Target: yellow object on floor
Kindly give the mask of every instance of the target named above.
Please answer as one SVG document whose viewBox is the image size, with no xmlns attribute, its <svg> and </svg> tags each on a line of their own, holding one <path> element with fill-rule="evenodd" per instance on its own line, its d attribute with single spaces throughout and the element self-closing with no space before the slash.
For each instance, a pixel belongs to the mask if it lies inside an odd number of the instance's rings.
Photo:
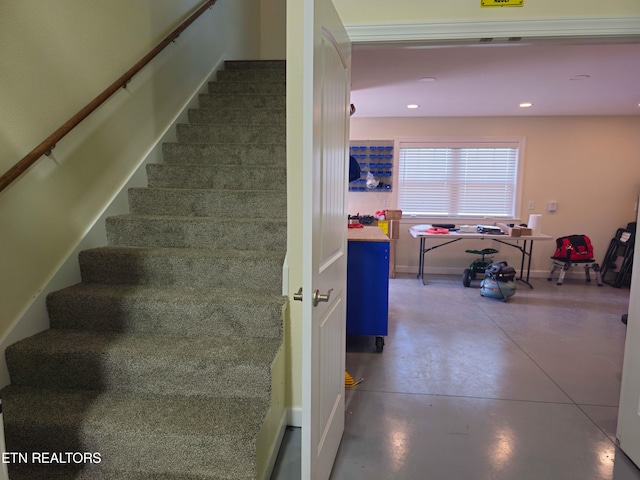
<svg viewBox="0 0 640 480">
<path fill-rule="evenodd" d="M 353 378 L 346 370 L 345 373 L 345 387 L 350 388 L 355 386 L 362 382 L 364 378 L 359 379 L 361 380 L 355 381 Z"/>
</svg>

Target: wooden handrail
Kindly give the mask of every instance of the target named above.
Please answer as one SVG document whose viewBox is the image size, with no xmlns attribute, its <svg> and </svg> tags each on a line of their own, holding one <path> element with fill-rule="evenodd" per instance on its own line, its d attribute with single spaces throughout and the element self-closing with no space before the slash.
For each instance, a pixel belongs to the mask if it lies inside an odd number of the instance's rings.
<svg viewBox="0 0 640 480">
<path fill-rule="evenodd" d="M 218 0 L 207 0 L 201 7 L 153 49 L 93 100 L 67 121 L 59 128 L 11 168 L 0 177 L 0 192 L 2 191 L 20 176 L 41 157 L 51 151 L 59 141 L 116 92 L 123 87 L 143 68 L 168 45 L 172 42 L 192 23 L 208 9 L 215 4 Z"/>
</svg>

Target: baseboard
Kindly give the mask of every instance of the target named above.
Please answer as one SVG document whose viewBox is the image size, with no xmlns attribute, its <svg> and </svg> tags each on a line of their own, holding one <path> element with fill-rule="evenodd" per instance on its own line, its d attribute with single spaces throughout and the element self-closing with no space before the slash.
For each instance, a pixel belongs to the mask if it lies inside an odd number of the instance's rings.
<svg viewBox="0 0 640 480">
<path fill-rule="evenodd" d="M 286 410 L 282 413 L 276 433 L 269 448 L 269 452 L 267 458 L 267 462 L 263 471 L 257 480 L 268 480 L 271 476 L 276 462 L 287 425 L 287 412 Z"/>
<path fill-rule="evenodd" d="M 288 407 L 287 410 L 287 425 L 295 427 L 302 427 L 302 407 Z"/>
<path fill-rule="evenodd" d="M 431 275 L 458 275 L 462 276 L 465 267 L 426 267 L 425 272 L 425 276 Z M 417 267 L 413 266 L 408 266 L 396 265 L 395 270 L 397 274 L 409 274 L 417 276 L 418 272 Z M 548 278 L 549 272 L 551 270 L 530 270 L 530 278 Z M 572 278 L 574 277 L 579 278 L 581 273 L 584 278 L 584 272 L 568 272 L 566 278 Z"/>
<path fill-rule="evenodd" d="M 7 463 L 3 461 L 0 464 L 0 480 L 9 480 L 8 470 Z M 3 429 L 0 433 L 0 452 L 6 452 L 6 448 L 4 434 Z M 3 415 L 0 410 L 0 425 L 3 421 Z M 1 406 L 1 401 L 0 404 Z"/>
</svg>

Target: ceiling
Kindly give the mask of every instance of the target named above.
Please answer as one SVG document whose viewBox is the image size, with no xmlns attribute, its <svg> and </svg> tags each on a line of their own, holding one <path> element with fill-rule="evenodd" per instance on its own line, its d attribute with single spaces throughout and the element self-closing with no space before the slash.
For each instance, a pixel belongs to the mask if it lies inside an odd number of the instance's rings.
<svg viewBox="0 0 640 480">
<path fill-rule="evenodd" d="M 498 41 L 491 39 L 444 45 L 371 45 L 354 45 L 352 56 L 352 84 L 351 101 L 356 107 L 355 117 L 496 116 L 595 115 L 640 115 L 640 45 L 638 41 L 620 44 L 572 44 L 540 41 L 528 42 L 517 38 Z M 518 107 L 523 102 L 533 103 L 529 108 Z M 409 110 L 407 104 L 418 104 L 420 108 Z"/>
</svg>

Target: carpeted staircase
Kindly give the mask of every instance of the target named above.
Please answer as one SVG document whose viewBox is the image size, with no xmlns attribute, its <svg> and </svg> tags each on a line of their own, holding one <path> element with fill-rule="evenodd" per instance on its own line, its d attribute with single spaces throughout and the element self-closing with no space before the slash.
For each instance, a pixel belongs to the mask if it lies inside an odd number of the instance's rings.
<svg viewBox="0 0 640 480">
<path fill-rule="evenodd" d="M 209 95 L 200 95 L 200 108 L 189 112 L 189 124 L 177 125 L 177 142 L 163 145 L 164 163 L 147 165 L 148 187 L 129 190 L 130 214 L 107 218 L 108 246 L 80 252 L 81 283 L 48 295 L 51 329 L 12 345 L 5 351 L 12 384 L 1 391 L 7 451 L 28 453 L 27 463 L 14 462 L 8 466 L 11 480 L 62 479 L 120 480 L 253 479 L 260 476 L 255 446 L 272 409 L 272 365 L 282 353 L 282 324 L 286 298 L 282 296 L 282 267 L 286 251 L 285 102 L 285 62 L 228 62 L 209 86 Z M 65 452 L 98 453 L 89 462 Z M 56 452 L 56 457 L 33 457 L 32 452 Z"/>
</svg>

